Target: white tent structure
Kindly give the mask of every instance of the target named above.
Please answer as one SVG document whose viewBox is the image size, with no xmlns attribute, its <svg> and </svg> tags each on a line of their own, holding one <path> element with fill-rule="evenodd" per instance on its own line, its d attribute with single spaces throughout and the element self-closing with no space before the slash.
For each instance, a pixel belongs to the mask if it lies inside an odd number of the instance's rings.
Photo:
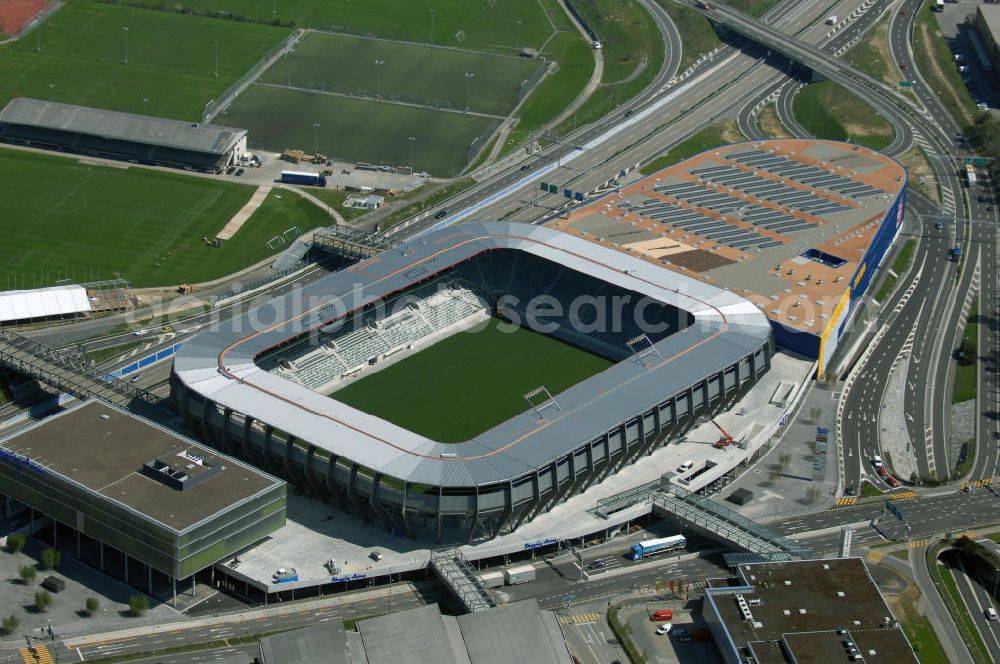
<svg viewBox="0 0 1000 664">
<path fill-rule="evenodd" d="M 57 317 L 90 312 L 92 308 L 85 288 L 79 285 L 67 285 L 38 289 L 0 292 L 0 323 L 4 323 L 43 318 Z"/>
</svg>

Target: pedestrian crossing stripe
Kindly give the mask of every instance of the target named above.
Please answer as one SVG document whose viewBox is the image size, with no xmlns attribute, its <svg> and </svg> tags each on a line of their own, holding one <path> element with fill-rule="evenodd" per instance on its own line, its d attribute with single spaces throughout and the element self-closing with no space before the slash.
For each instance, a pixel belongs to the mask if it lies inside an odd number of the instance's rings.
<svg viewBox="0 0 1000 664">
<path fill-rule="evenodd" d="M 836 506 L 848 506 L 856 504 L 858 501 L 858 497 L 841 497 L 836 500 Z"/>
<path fill-rule="evenodd" d="M 568 624 L 591 623 L 600 621 L 600 613 L 594 612 L 590 613 L 573 614 L 560 616 L 559 621 L 562 624 Z"/>
<path fill-rule="evenodd" d="M 991 485 L 993 479 L 989 478 L 975 480 L 968 483 L 967 486 L 976 487 L 982 487 Z"/>
<path fill-rule="evenodd" d="M 929 543 L 929 539 L 920 539 L 918 540 L 912 540 L 908 542 L 908 547 L 911 549 L 921 548 L 925 546 Z"/>
<path fill-rule="evenodd" d="M 887 496 L 894 500 L 899 500 L 914 499 L 919 498 L 919 494 L 911 490 L 905 490 L 903 491 L 891 493 Z"/>
<path fill-rule="evenodd" d="M 30 647 L 24 647 L 20 648 L 19 653 L 23 660 L 24 664 L 54 664 L 54 660 L 52 656 L 44 645 L 38 645 Z"/>
<path fill-rule="evenodd" d="M 872 550 L 867 555 L 868 560 L 874 563 L 879 563 L 886 555 L 880 551 Z"/>
<path fill-rule="evenodd" d="M 960 539 L 964 537 L 970 539 L 976 539 L 977 535 L 974 531 L 963 531 L 955 533 L 955 539 Z"/>
</svg>

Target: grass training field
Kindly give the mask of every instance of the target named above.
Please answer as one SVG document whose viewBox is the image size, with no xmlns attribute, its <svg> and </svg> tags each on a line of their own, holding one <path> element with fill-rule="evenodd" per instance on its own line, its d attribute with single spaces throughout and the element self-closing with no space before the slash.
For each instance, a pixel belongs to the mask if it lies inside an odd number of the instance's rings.
<svg viewBox="0 0 1000 664">
<path fill-rule="evenodd" d="M 205 104 L 220 94 L 290 33 L 288 29 L 105 4 L 90 0 L 73 0 L 20 40 L 0 47 L 0 108 L 13 96 L 23 96 L 179 119 L 199 119 Z M 128 65 L 124 65 L 126 25 L 128 29 Z M 216 39 L 218 43 L 218 77 L 214 77 Z"/>
<path fill-rule="evenodd" d="M 0 149 L 0 181 L 4 182 L 0 220 L 0 289 L 29 288 L 50 285 L 61 278 L 83 281 L 112 278 L 117 271 L 136 286 L 161 286 L 202 282 L 229 274 L 268 256 L 267 241 L 295 225 L 304 231 L 330 222 L 324 211 L 289 191 L 273 190 L 262 206 L 221 250 L 205 247 L 202 237 L 213 237 L 252 195 L 253 187 L 137 168 L 123 168 L 84 164 L 75 159 Z"/>
<path fill-rule="evenodd" d="M 384 38 L 478 49 L 507 50 L 513 53 L 519 46 L 539 48 L 553 32 L 538 0 L 352 0 L 190 0 L 142 0 L 143 4 L 201 11 L 220 11 L 264 21 L 294 22 L 296 26 Z"/>
<path fill-rule="evenodd" d="M 462 50 L 313 32 L 306 35 L 289 55 L 269 69 L 260 79 L 265 82 L 295 87 L 361 96 L 376 97 L 428 106 L 465 110 L 467 101 L 472 111 L 505 116 L 514 105 L 523 86 L 527 93 L 532 77 L 546 65 L 542 61 Z M 465 73 L 474 75 L 468 81 Z"/>
<path fill-rule="evenodd" d="M 470 331 L 458 333 L 402 361 L 333 393 L 332 398 L 440 442 L 463 442 L 528 409 L 523 394 L 543 384 L 554 395 L 610 366 L 610 361 L 544 335 L 492 319 Z"/>
<path fill-rule="evenodd" d="M 274 151 L 295 148 L 312 151 L 317 134 L 319 151 L 340 159 L 410 166 L 410 135 L 416 139 L 413 143 L 413 166 L 417 171 L 424 170 L 440 176 L 457 174 L 469 159 L 470 145 L 496 121 L 486 117 L 406 106 L 268 86 L 254 85 L 241 95 L 228 111 L 216 118 L 216 123 L 246 128 L 253 143 Z M 314 123 L 321 124 L 317 132 Z"/>
</svg>

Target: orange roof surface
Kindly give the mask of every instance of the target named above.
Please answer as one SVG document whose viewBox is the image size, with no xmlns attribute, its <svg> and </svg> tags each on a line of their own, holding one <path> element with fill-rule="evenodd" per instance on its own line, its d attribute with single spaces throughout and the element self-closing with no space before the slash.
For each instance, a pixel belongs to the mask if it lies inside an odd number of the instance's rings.
<svg viewBox="0 0 1000 664">
<path fill-rule="evenodd" d="M 878 228 L 906 180 L 906 172 L 896 161 L 866 148 L 829 140 L 777 139 L 723 146 L 703 153 L 630 184 L 594 202 L 571 211 L 568 217 L 553 220 L 549 226 L 649 260 L 710 284 L 736 292 L 757 304 L 771 319 L 794 329 L 819 334 L 826 325 Z"/>
</svg>

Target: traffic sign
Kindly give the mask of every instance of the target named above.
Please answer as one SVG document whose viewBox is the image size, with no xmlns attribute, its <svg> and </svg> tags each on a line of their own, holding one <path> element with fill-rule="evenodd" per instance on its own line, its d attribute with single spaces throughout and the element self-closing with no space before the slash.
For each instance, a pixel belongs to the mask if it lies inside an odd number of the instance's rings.
<svg viewBox="0 0 1000 664">
<path fill-rule="evenodd" d="M 548 189 L 549 193 L 557 193 L 558 189 L 557 185 L 553 184 L 549 184 L 549 188 Z"/>
<path fill-rule="evenodd" d="M 964 158 L 964 164 L 971 165 L 979 167 L 983 167 L 988 165 L 993 158 L 985 157 L 968 156 Z"/>
<path fill-rule="evenodd" d="M 912 88 L 913 86 L 913 81 L 905 80 L 903 80 L 898 83 L 899 87 L 904 88 Z"/>
<path fill-rule="evenodd" d="M 573 194 L 572 190 L 571 190 L 567 188 L 563 190 L 563 193 L 565 198 L 569 198 L 571 199 Z"/>
<path fill-rule="evenodd" d="M 541 182 L 540 185 L 540 190 L 544 192 L 548 192 L 548 184 L 545 182 Z"/>
<path fill-rule="evenodd" d="M 575 192 L 574 196 L 574 200 L 579 201 L 583 201 L 584 197 L 582 192 Z"/>
</svg>

